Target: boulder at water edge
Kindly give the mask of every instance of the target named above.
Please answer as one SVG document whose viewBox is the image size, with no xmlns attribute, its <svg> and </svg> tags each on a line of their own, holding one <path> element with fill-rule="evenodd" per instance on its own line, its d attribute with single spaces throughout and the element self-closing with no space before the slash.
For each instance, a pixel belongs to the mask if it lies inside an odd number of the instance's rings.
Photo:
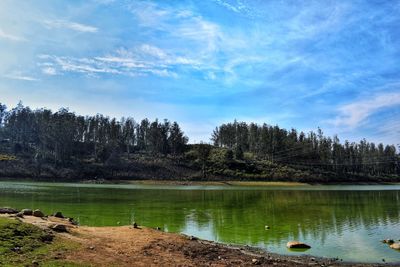
<svg viewBox="0 0 400 267">
<path fill-rule="evenodd" d="M 390 248 L 398 250 L 400 250 L 400 243 L 398 242 L 399 243 L 394 243 L 390 245 Z"/>
<path fill-rule="evenodd" d="M 6 207 L 2 207 L 4 208 L 0 208 L 0 214 L 15 214 L 19 212 L 18 210 L 12 208 Z"/>
<path fill-rule="evenodd" d="M 59 218 L 64 218 L 63 214 L 62 213 L 58 211 L 59 212 L 54 213 L 53 216 Z"/>
<path fill-rule="evenodd" d="M 22 209 L 21 212 L 23 215 L 29 216 L 33 215 L 33 211 L 30 209 Z"/>
<path fill-rule="evenodd" d="M 304 243 L 297 241 L 291 241 L 287 243 L 287 247 L 290 248 L 303 248 L 308 249 L 312 247 Z"/>
<path fill-rule="evenodd" d="M 43 212 L 38 209 L 37 209 L 33 211 L 33 216 L 38 217 L 44 217 L 45 216 Z"/>
</svg>

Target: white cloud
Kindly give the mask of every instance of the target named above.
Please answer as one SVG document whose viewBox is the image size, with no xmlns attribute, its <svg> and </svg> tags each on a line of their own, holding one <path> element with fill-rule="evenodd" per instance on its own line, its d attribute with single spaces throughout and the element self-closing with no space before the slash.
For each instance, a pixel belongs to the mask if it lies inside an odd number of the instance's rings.
<svg viewBox="0 0 400 267">
<path fill-rule="evenodd" d="M 55 68 L 51 67 L 45 67 L 47 68 L 42 68 L 42 71 L 44 74 L 54 76 L 52 75 L 57 75 L 57 70 L 56 72 Z"/>
<path fill-rule="evenodd" d="M 9 79 L 17 80 L 30 81 L 39 81 L 39 79 L 29 76 L 21 74 L 22 73 L 15 73 L 11 74 L 7 74 L 2 76 L 5 77 Z"/>
<path fill-rule="evenodd" d="M 336 126 L 346 126 L 352 128 L 359 126 L 363 121 L 373 114 L 377 112 L 382 109 L 400 105 L 400 93 L 380 93 L 382 94 L 372 96 L 368 99 L 363 99 L 343 106 L 338 109 L 340 114 L 331 122 Z"/>
<path fill-rule="evenodd" d="M 18 36 L 8 33 L 4 32 L 1 28 L 0 31 L 0 38 L 6 39 L 12 41 L 26 41 L 26 39 L 22 37 Z"/>
<path fill-rule="evenodd" d="M 248 7 L 245 6 L 243 2 L 239 1 L 236 1 L 236 6 L 235 4 L 231 4 L 226 1 L 220 0 L 214 0 L 216 3 L 226 8 L 227 9 L 236 13 L 241 13 L 248 10 Z"/>
<path fill-rule="evenodd" d="M 62 20 L 48 20 L 44 21 L 45 26 L 50 29 L 57 28 L 63 28 L 72 30 L 80 32 L 96 33 L 98 30 L 98 28 L 92 26 L 79 23 Z"/>
<path fill-rule="evenodd" d="M 160 59 L 163 59 L 167 56 L 165 52 L 159 48 L 148 44 L 143 44 L 142 46 L 141 44 L 140 50 L 144 53 L 148 54 L 148 55 L 156 57 Z"/>
</svg>

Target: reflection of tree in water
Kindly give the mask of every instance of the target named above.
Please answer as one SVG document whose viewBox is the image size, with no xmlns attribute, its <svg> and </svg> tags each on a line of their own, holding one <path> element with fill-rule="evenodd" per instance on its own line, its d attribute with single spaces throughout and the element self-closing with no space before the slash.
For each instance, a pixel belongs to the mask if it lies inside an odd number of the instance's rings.
<svg viewBox="0 0 400 267">
<path fill-rule="evenodd" d="M 79 218 L 82 224 L 93 225 L 113 225 L 130 223 L 133 219 L 142 225 L 153 227 L 159 226 L 175 232 L 184 231 L 190 223 L 200 230 L 211 230 L 215 238 L 220 241 L 255 244 L 260 243 L 276 244 L 289 239 L 298 239 L 305 236 L 324 242 L 330 234 L 342 235 L 350 230 L 362 228 L 372 230 L 377 226 L 389 226 L 400 222 L 400 191 L 311 191 L 289 190 L 160 190 L 136 190 L 101 188 L 80 188 L 79 195 L 74 187 L 48 187 L 47 189 L 11 191 L 2 191 L 0 199 L 3 204 L 19 208 L 40 208 L 48 213 L 60 210 L 66 215 Z M 269 225 L 271 230 L 265 230 L 264 225 Z"/>
<path fill-rule="evenodd" d="M 324 242 L 327 236 L 332 233 L 342 235 L 345 230 L 363 227 L 369 230 L 377 225 L 386 225 L 399 222 L 399 191 L 393 191 L 296 191 L 256 191 L 252 192 L 246 191 L 239 192 L 225 192 L 233 194 L 229 201 L 231 202 L 230 206 L 235 208 L 213 213 L 215 232 L 220 239 L 228 241 L 243 241 L 253 244 L 261 242 L 277 243 L 292 238 L 297 239 L 301 236 L 310 236 L 314 239 L 318 239 Z M 264 225 L 272 226 L 270 230 L 265 231 Z M 235 201 L 239 202 L 236 206 L 232 205 Z M 246 202 L 246 197 L 252 201 Z M 242 204 L 247 202 L 247 206 Z"/>
</svg>

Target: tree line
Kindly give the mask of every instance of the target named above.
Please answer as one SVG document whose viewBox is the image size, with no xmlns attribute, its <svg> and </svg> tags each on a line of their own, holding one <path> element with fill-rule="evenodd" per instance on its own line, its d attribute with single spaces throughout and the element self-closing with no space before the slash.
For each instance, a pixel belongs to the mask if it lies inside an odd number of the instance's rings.
<svg viewBox="0 0 400 267">
<path fill-rule="evenodd" d="M 336 134 L 333 138 L 324 136 L 322 130 L 318 129 L 317 133 L 312 131 L 307 134 L 303 132 L 298 133 L 295 129 L 288 130 L 275 126 L 264 124 L 260 125 L 253 123 L 239 122 L 235 120 L 234 122 L 222 124 L 213 131 L 211 139 L 215 146 L 228 148 L 233 151 L 237 159 L 243 159 L 243 155 L 247 152 L 259 158 L 265 159 L 275 163 L 279 163 L 299 167 L 317 168 L 339 173 L 347 173 L 373 175 L 392 174 L 400 174 L 400 159 L 395 146 L 391 145 L 376 144 L 372 142 L 368 142 L 364 139 L 357 143 L 346 141 L 342 144 Z"/>
<path fill-rule="evenodd" d="M 147 172 L 147 176 L 160 175 L 186 177 L 223 177 L 227 176 L 263 179 L 278 177 L 300 176 L 319 177 L 326 175 L 332 175 L 336 177 L 384 177 L 394 180 L 400 178 L 400 157 L 394 145 L 375 144 L 364 139 L 359 142 L 340 141 L 336 135 L 332 138 L 324 135 L 321 129 L 305 133 L 294 129 L 288 130 L 273 125 L 241 122 L 235 121 L 217 126 L 211 135 L 212 145 L 204 143 L 188 145 L 188 139 L 177 122 L 144 119 L 137 121 L 131 117 L 123 118 L 119 120 L 98 114 L 94 116 L 82 116 L 63 108 L 55 112 L 48 109 L 39 109 L 33 110 L 21 103 L 10 110 L 0 103 L 0 163 L 3 161 L 7 175 L 14 172 L 18 176 L 18 170 L 26 166 L 25 176 L 32 174 L 39 177 L 43 169 L 47 169 L 48 177 L 67 168 L 78 174 L 86 175 L 82 168 L 95 177 L 97 173 L 103 173 L 103 178 L 118 171 L 122 176 L 131 177 L 132 173 Z M 7 165 L 6 159 L 16 159 L 22 159 L 19 165 Z"/>
<path fill-rule="evenodd" d="M 14 108 L 10 110 L 0 103 L 0 135 L 3 146 L 9 149 L 11 153 L 31 155 L 37 162 L 53 162 L 57 165 L 66 166 L 74 160 L 81 160 L 87 157 L 92 157 L 95 161 L 104 162 L 111 160 L 118 154 L 127 153 L 128 158 L 132 152 L 145 152 L 154 155 L 168 155 L 177 156 L 183 153 L 188 140 L 177 122 L 142 119 L 139 123 L 130 117 L 119 120 L 101 115 L 91 116 L 80 116 L 63 108 L 56 112 L 46 109 L 40 109 L 32 110 L 20 103 Z"/>
</svg>

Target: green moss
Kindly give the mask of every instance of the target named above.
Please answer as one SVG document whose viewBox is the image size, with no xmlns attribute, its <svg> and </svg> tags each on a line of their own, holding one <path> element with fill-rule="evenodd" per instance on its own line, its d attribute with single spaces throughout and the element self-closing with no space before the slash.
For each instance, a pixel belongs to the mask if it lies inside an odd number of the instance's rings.
<svg viewBox="0 0 400 267">
<path fill-rule="evenodd" d="M 79 244 L 53 236 L 42 229 L 33 225 L 25 223 L 12 219 L 4 218 L 0 218 L 0 266 L 30 266 L 34 260 L 42 266 L 86 266 L 63 260 L 60 256 L 69 251 L 79 248 Z"/>
<path fill-rule="evenodd" d="M 4 218 L 0 218 L 0 254 L 3 254 L 12 251 L 26 252 L 31 251 L 36 248 L 42 246 L 46 242 L 51 241 L 53 237 L 49 234 L 39 228 L 29 224 L 22 223 L 18 221 Z"/>
</svg>

